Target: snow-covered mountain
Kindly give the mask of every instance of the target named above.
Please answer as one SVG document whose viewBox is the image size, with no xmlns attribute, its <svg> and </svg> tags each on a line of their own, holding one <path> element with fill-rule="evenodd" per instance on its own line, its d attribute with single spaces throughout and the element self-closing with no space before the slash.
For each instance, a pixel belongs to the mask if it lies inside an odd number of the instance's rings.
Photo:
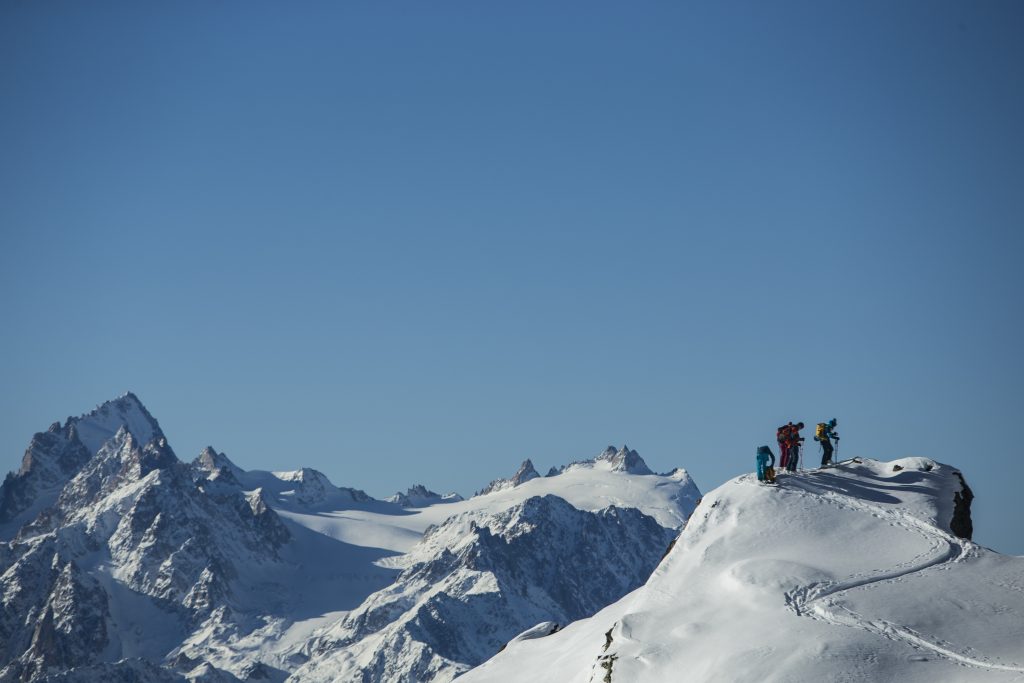
<svg viewBox="0 0 1024 683">
<path fill-rule="evenodd" d="M 278 472 L 246 471 L 209 446 L 189 465 L 178 460 L 157 423 L 133 394 L 128 394 L 34 436 L 19 471 L 8 476 L 0 492 L 0 680 L 221 681 L 254 680 L 282 681 L 301 666 L 302 676 L 328 678 L 334 662 L 357 651 L 373 662 L 345 669 L 370 681 L 381 666 L 399 676 L 450 676 L 483 659 L 536 620 L 565 622 L 589 614 L 642 582 L 701 495 L 683 470 L 653 476 L 638 457 L 626 468 L 602 457 L 561 469 L 559 475 L 540 479 L 530 464 L 502 485 L 467 500 L 414 487 L 392 501 L 375 500 L 358 489 L 334 486 L 322 473 L 307 468 Z M 578 557 L 599 541 L 607 551 L 581 563 Z M 433 664 L 412 666 L 406 643 Z"/>
<path fill-rule="evenodd" d="M 750 474 L 736 478 L 705 496 L 671 551 L 644 586 L 598 612 L 548 636 L 545 630 L 511 643 L 504 651 L 459 679 L 467 681 L 651 682 L 674 681 L 924 681 L 1024 681 L 1024 558 L 1002 556 L 970 542 L 970 491 L 956 469 L 927 459 L 915 458 L 891 462 L 849 461 L 833 469 L 780 475 L 777 488 L 760 484 Z"/>
<path fill-rule="evenodd" d="M 19 472 L 8 474 L 0 490 L 0 538 L 7 538 L 19 529 L 22 524 L 33 519 L 39 512 L 53 504 L 65 484 L 122 427 L 126 428 L 137 443 L 145 444 L 161 439 L 163 435 L 156 421 L 133 394 L 127 393 L 120 398 L 103 404 L 93 411 L 78 418 L 69 417 L 63 425 L 59 422 L 53 423 L 46 432 L 37 433 L 33 438 L 23 458 Z"/>
<path fill-rule="evenodd" d="M 555 476 L 565 471 L 584 466 L 605 465 L 610 471 L 634 474 L 653 474 L 649 468 L 637 452 L 625 445 L 618 449 L 613 446 L 609 446 L 599 455 L 595 459 L 574 462 L 564 466 L 551 468 L 547 476 Z"/>
<path fill-rule="evenodd" d="M 195 626 L 228 621 L 231 610 L 248 608 L 246 592 L 255 588 L 261 569 L 282 564 L 278 551 L 290 540 L 290 533 L 257 491 L 248 494 L 211 480 L 194 481 L 191 469 L 176 458 L 156 424 L 125 422 L 102 443 L 97 435 L 110 434 L 116 417 L 146 414 L 136 399 L 129 395 L 49 433 L 60 435 L 68 441 L 62 452 L 85 449 L 91 455 L 64 485 L 53 503 L 20 529 L 8 545 L 0 582 L 5 610 L 1 623 L 0 680 L 34 680 L 56 670 L 138 656 L 159 660 Z M 30 447 L 26 460 L 39 454 Z M 103 420 L 99 428 L 92 419 L 97 415 Z M 136 433 L 151 439 L 142 444 Z"/>
<path fill-rule="evenodd" d="M 490 656 L 516 633 L 541 621 L 567 623 L 626 593 L 645 579 L 701 496 L 684 469 L 666 475 L 630 474 L 609 459 L 599 457 L 562 468 L 555 477 L 521 477 L 516 485 L 490 486 L 491 492 L 460 501 L 408 510 L 399 518 L 383 510 L 348 510 L 339 515 L 289 516 L 304 524 L 352 541 L 367 533 L 400 554 L 380 564 L 405 570 L 392 585 L 368 597 L 364 603 L 307 642 L 298 653 L 311 659 L 291 677 L 296 681 L 364 680 L 415 681 L 448 680 Z M 650 472 L 637 454 L 637 468 Z M 395 527 L 405 528 L 409 534 L 394 534 Z M 526 462 L 519 473 L 533 469 Z"/>
<path fill-rule="evenodd" d="M 641 584 L 650 574 L 676 533 L 636 509 L 610 507 L 598 512 L 581 511 L 557 496 L 532 497 L 495 515 L 478 510 L 461 513 L 430 529 L 408 556 L 409 566 L 393 584 L 369 597 L 363 604 L 318 638 L 308 648 L 314 659 L 291 677 L 296 683 L 318 681 L 448 681 L 491 656 L 520 631 L 546 620 L 564 624 L 589 615 Z"/>
</svg>

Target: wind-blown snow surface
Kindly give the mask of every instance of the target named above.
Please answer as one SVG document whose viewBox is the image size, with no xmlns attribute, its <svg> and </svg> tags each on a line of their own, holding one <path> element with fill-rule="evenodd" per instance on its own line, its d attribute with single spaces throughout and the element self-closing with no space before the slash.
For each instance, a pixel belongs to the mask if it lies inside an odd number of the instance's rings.
<svg viewBox="0 0 1024 683">
<path fill-rule="evenodd" d="M 1024 681 L 1024 558 L 1002 556 L 950 533 L 955 498 L 963 481 L 951 467 L 920 458 L 892 462 L 847 462 L 834 469 L 779 475 L 777 487 L 761 485 L 750 474 L 737 478 L 706 495 L 669 554 L 644 586 L 594 615 L 547 637 L 517 640 L 496 657 L 466 674 L 460 681 L 650 682 L 703 681 L 743 682 Z"/>
<path fill-rule="evenodd" d="M 158 425 L 134 395 L 128 394 L 34 436 L 19 471 L 5 478 L 0 497 L 0 682 L 54 680 L 196 681 L 283 680 L 298 667 L 325 675 L 316 657 L 336 657 L 346 637 L 375 656 L 373 666 L 417 677 L 462 670 L 492 654 L 506 640 L 538 620 L 571 620 L 590 613 L 641 583 L 696 503 L 699 492 L 682 469 L 663 476 L 651 474 L 634 450 L 616 448 L 543 479 L 523 469 L 494 492 L 464 501 L 456 495 L 438 496 L 417 485 L 393 502 L 376 500 L 356 489 L 335 486 L 323 474 L 309 468 L 279 472 L 245 471 L 210 447 L 188 465 L 177 459 Z M 601 578 L 599 565 L 590 566 L 591 587 L 566 569 L 586 547 L 587 538 L 603 540 L 622 569 L 619 576 Z M 501 606 L 480 618 L 480 610 L 449 610 L 418 635 L 424 612 L 460 602 Z M 405 639 L 434 663 L 424 668 L 409 667 Z M 446 648 L 448 641 L 463 641 L 466 648 Z M 352 675 L 373 676 L 350 666 Z"/>
</svg>

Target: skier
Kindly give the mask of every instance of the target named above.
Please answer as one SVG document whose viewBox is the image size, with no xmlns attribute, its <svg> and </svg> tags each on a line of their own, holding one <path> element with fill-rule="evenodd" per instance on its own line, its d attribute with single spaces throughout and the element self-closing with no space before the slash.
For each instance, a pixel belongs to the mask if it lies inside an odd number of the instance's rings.
<svg viewBox="0 0 1024 683">
<path fill-rule="evenodd" d="M 837 420 L 833 418 L 827 423 L 818 423 L 816 427 L 816 433 L 814 439 L 821 444 L 823 451 L 821 467 L 825 467 L 832 464 L 832 460 L 833 448 L 831 440 L 838 442 L 839 436 L 834 430 L 837 424 Z"/>
<path fill-rule="evenodd" d="M 787 468 L 788 457 L 789 453 L 788 445 L 793 425 L 790 421 L 788 424 L 781 426 L 777 429 L 777 440 L 780 450 L 780 456 L 779 463 L 781 468 Z"/>
<path fill-rule="evenodd" d="M 803 422 L 799 422 L 792 426 L 789 432 L 787 443 L 788 460 L 783 466 L 790 472 L 795 472 L 799 461 L 801 444 L 805 439 L 798 434 L 805 426 Z"/>
<path fill-rule="evenodd" d="M 756 456 L 757 468 L 757 476 L 759 481 L 770 484 L 775 482 L 774 472 L 775 456 L 768 446 L 766 445 L 758 447 Z"/>
</svg>

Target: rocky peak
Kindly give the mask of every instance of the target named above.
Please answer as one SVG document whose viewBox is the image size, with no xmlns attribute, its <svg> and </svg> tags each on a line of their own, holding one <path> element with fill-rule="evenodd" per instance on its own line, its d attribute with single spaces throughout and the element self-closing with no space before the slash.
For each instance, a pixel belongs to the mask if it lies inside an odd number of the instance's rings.
<svg viewBox="0 0 1024 683">
<path fill-rule="evenodd" d="M 439 503 L 454 502 L 463 500 L 462 496 L 456 493 L 449 493 L 442 495 L 427 489 L 423 484 L 415 484 L 404 493 L 398 492 L 384 500 L 397 504 L 403 507 L 423 507 Z"/>
<path fill-rule="evenodd" d="M 575 461 L 560 467 L 552 467 L 546 475 L 548 477 L 556 476 L 570 469 L 577 467 L 592 467 L 598 464 L 608 464 L 610 471 L 641 475 L 654 474 L 635 450 L 632 450 L 625 444 L 621 449 L 614 446 L 609 446 L 593 460 Z"/>
<path fill-rule="evenodd" d="M 137 461 L 139 478 L 146 476 L 149 472 L 159 469 L 167 469 L 179 465 L 179 461 L 163 436 L 160 436 L 154 440 L 144 445 L 139 451 L 134 451 L 139 454 Z"/>
<path fill-rule="evenodd" d="M 121 396 L 100 405 L 92 411 L 79 417 L 68 417 L 65 429 L 74 429 L 74 434 L 93 454 L 97 453 L 104 443 L 114 436 L 121 427 L 127 428 L 138 442 L 143 444 L 158 440 L 164 436 L 156 420 L 149 412 L 135 394 L 127 392 Z"/>
<path fill-rule="evenodd" d="M 539 475 L 530 459 L 526 459 L 514 475 L 512 479 L 513 484 L 517 486 L 525 482 L 539 477 Z"/>
<path fill-rule="evenodd" d="M 490 493 L 515 487 L 540 476 L 530 459 L 526 459 L 512 477 L 507 479 L 497 479 L 492 481 L 483 489 L 474 495 L 486 495 Z"/>
<path fill-rule="evenodd" d="M 89 462 L 75 478 L 98 478 L 101 488 L 108 490 L 122 480 L 138 480 L 147 476 L 150 472 L 172 468 L 180 463 L 164 437 L 160 435 L 150 442 L 142 443 L 123 425 Z"/>
<path fill-rule="evenodd" d="M 46 431 L 35 434 L 23 458 L 19 472 L 8 475 L 0 490 L 0 527 L 10 527 L 0 532 L 0 537 L 11 536 L 14 531 L 41 511 L 54 503 L 61 488 L 80 472 L 108 443 L 116 439 L 122 430 L 131 435 L 136 444 L 155 444 L 148 453 L 142 454 L 139 463 L 143 469 L 166 466 L 169 449 L 157 422 L 134 394 L 128 392 L 116 399 L 103 403 L 90 412 L 78 417 L 68 417 L 63 427 L 59 421 L 51 424 Z"/>
<path fill-rule="evenodd" d="M 608 462 L 611 466 L 612 471 L 634 474 L 654 474 L 639 455 L 637 451 L 629 449 L 627 445 L 623 445 L 622 449 L 617 449 L 613 446 L 608 446 L 596 460 L 598 462 Z"/>
<path fill-rule="evenodd" d="M 211 446 L 206 446 L 192 462 L 190 467 L 200 472 L 220 476 L 218 472 L 225 469 L 237 480 L 238 475 L 244 472 L 231 461 L 225 453 L 219 453 Z"/>
</svg>

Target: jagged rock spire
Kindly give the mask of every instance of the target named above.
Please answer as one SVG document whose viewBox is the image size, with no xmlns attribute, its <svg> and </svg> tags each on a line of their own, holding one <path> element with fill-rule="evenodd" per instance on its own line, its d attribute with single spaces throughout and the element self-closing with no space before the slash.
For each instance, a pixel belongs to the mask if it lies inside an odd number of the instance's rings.
<svg viewBox="0 0 1024 683">
<path fill-rule="evenodd" d="M 485 495 L 497 491 L 515 487 L 540 476 L 534 467 L 532 461 L 528 458 L 522 463 L 517 471 L 512 477 L 507 479 L 503 478 L 491 481 L 487 486 L 475 495 Z"/>
</svg>

